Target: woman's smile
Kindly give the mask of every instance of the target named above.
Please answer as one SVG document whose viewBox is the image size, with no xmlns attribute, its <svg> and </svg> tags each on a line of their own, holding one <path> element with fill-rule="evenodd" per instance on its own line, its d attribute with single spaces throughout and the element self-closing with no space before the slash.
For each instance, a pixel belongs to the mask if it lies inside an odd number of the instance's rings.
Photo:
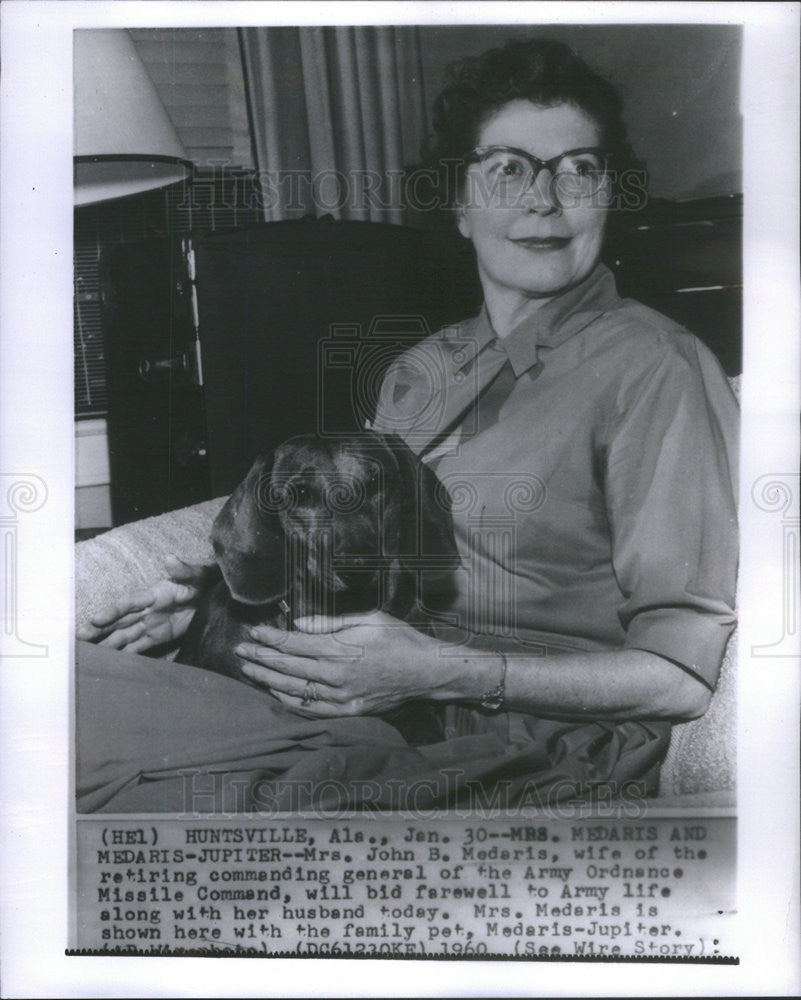
<svg viewBox="0 0 801 1000">
<path fill-rule="evenodd" d="M 547 236 L 543 237 L 531 236 L 529 237 L 509 237 L 510 242 L 525 249 L 535 251 L 548 251 L 563 250 L 570 244 L 570 237 Z"/>
</svg>

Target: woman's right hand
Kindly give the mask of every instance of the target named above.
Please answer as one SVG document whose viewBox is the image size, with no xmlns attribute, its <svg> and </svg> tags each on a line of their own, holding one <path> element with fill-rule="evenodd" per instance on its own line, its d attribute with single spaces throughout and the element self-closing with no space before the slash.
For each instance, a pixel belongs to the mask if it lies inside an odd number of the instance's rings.
<svg viewBox="0 0 801 1000">
<path fill-rule="evenodd" d="M 217 564 L 201 565 L 187 563 L 174 556 L 168 556 L 166 562 L 168 577 L 145 589 L 100 610 L 91 616 L 89 623 L 78 628 L 76 634 L 78 639 L 132 652 L 142 652 L 184 636 L 195 612 L 199 598 L 219 576 Z"/>
</svg>

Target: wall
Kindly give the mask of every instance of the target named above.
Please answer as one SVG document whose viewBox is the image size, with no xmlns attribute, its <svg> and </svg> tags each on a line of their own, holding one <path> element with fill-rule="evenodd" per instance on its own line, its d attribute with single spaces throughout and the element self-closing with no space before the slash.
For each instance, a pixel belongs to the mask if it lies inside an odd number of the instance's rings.
<svg viewBox="0 0 801 1000">
<path fill-rule="evenodd" d="M 507 39 L 540 36 L 559 39 L 574 47 L 581 57 L 618 87 L 623 99 L 630 138 L 638 155 L 645 159 L 650 171 L 652 196 L 679 200 L 742 192 L 741 144 L 742 126 L 739 110 L 739 83 L 742 31 L 735 25 L 612 25 L 522 26 L 474 25 L 420 28 L 425 86 L 428 107 L 446 79 L 445 68 L 450 61 L 502 45 Z"/>
<path fill-rule="evenodd" d="M 106 420 L 97 418 L 75 422 L 75 453 L 76 467 L 75 490 L 75 529 L 108 527 L 112 524 L 109 485 L 109 464 L 106 425 Z"/>
</svg>

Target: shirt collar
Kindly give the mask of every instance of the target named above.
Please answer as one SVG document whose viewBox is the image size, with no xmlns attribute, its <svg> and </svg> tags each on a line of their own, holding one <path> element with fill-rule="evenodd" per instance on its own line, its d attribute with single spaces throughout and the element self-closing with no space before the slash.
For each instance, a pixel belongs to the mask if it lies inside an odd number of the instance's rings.
<svg viewBox="0 0 801 1000">
<path fill-rule="evenodd" d="M 494 346 L 505 352 L 517 378 L 538 362 L 538 349 L 542 347 L 555 348 L 579 332 L 619 300 L 613 275 L 605 265 L 599 264 L 582 282 L 558 295 L 524 320 L 504 338 L 498 338 Z M 466 352 L 463 367 L 492 341 L 497 339 L 485 306 L 467 325 L 466 334 L 477 350 Z"/>
</svg>

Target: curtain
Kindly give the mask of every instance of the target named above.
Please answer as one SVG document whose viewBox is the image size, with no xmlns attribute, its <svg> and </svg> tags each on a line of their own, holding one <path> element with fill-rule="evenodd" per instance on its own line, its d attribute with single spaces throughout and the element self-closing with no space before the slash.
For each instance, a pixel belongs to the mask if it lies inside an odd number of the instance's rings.
<svg viewBox="0 0 801 1000">
<path fill-rule="evenodd" d="M 329 214 L 339 219 L 404 223 L 403 190 L 404 168 L 418 161 L 427 130 L 427 122 L 418 31 L 416 27 L 345 27 L 280 27 L 241 29 L 240 36 L 256 163 L 264 201 L 264 219 L 268 221 Z"/>
</svg>

